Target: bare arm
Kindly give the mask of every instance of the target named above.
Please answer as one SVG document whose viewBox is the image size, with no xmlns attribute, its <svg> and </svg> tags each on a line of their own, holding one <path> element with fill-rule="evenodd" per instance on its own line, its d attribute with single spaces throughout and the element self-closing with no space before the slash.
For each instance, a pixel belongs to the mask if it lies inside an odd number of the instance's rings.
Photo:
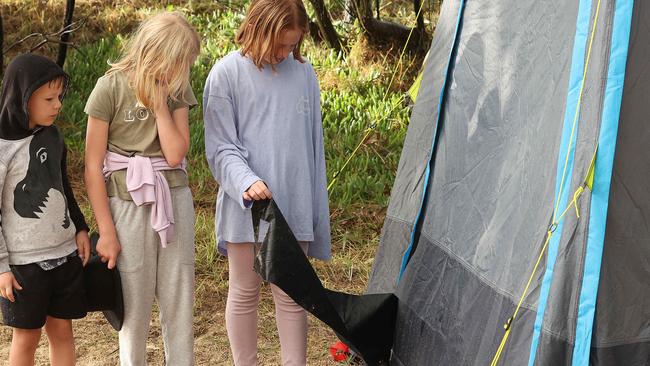
<svg viewBox="0 0 650 366">
<path fill-rule="evenodd" d="M 168 164 L 173 167 L 180 165 L 186 155 L 189 148 L 189 107 L 175 109 L 171 114 L 166 104 L 159 108 L 155 111 L 158 134 L 163 154 Z"/>
<path fill-rule="evenodd" d="M 108 130 L 109 126 L 108 122 L 89 116 L 88 121 L 86 137 L 85 156 L 85 181 L 89 199 L 98 225 L 100 236 L 97 246 L 97 250 L 103 262 L 108 262 L 108 267 L 113 268 L 116 264 L 117 256 L 121 250 L 121 246 L 118 240 L 114 222 L 111 215 L 106 187 L 102 171 L 103 167 L 103 163 L 107 150 Z"/>
</svg>

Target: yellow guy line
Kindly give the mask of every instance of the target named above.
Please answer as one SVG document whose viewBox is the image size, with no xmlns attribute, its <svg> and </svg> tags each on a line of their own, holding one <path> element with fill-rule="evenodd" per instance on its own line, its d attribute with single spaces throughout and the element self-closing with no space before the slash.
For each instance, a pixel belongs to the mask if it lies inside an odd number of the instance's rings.
<svg viewBox="0 0 650 366">
<path fill-rule="evenodd" d="M 571 206 L 575 206 L 577 216 L 579 216 L 577 200 L 584 191 L 584 184 L 577 189 L 571 202 L 559 217 L 556 217 L 558 210 L 560 201 L 564 187 L 569 159 L 578 118 L 583 95 L 585 82 L 589 64 L 596 28 L 598 22 L 601 0 L 598 0 L 596 11 L 590 37 L 580 90 L 572 127 L 570 138 L 564 165 L 560 187 L 553 213 L 553 217 L 552 224 L 547 233 L 546 239 L 529 279 L 516 308 L 513 314 L 504 325 L 505 333 L 490 366 L 497 366 L 499 360 L 511 331 L 511 324 L 516 318 L 540 263 L 547 249 L 548 245 L 558 223 L 568 211 Z"/>
<path fill-rule="evenodd" d="M 347 166 L 369 136 L 373 131 L 375 126 L 387 119 L 396 108 L 403 100 L 405 96 L 402 96 L 396 105 L 378 122 L 367 128 L 365 133 L 342 167 L 334 174 L 332 179 L 328 185 L 327 190 L 329 191 L 337 180 L 340 175 Z M 396 75 L 398 69 L 401 64 L 402 60 L 415 28 L 414 26 L 410 31 L 405 44 L 400 54 L 400 56 L 392 74 L 390 82 L 382 99 L 382 103 L 386 101 L 387 97 Z M 426 1 L 422 1 L 419 9 L 416 15 L 416 20 L 419 16 Z"/>
</svg>

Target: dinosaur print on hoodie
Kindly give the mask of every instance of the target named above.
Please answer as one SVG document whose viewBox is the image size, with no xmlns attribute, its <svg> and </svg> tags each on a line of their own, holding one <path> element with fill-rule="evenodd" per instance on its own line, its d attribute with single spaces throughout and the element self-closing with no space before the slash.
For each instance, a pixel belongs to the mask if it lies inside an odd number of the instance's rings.
<svg viewBox="0 0 650 366">
<path fill-rule="evenodd" d="M 33 263 L 65 256 L 76 250 L 75 234 L 79 231 L 88 229 L 83 216 L 76 202 L 66 174 L 66 150 L 62 136 L 56 126 L 29 128 L 28 103 L 31 96 L 38 88 L 57 78 L 64 78 L 64 90 L 67 89 L 68 77 L 60 67 L 47 58 L 33 54 L 26 54 L 17 57 L 10 63 L 5 71 L 0 102 L 0 225 L 0 273 L 9 271 L 9 266 Z"/>
<path fill-rule="evenodd" d="M 39 214 L 42 214 L 47 207 L 50 190 L 58 191 L 60 195 L 65 196 L 62 182 L 61 159 L 63 155 L 63 144 L 57 133 L 56 129 L 46 128 L 33 135 L 29 147 L 29 162 L 25 178 L 18 183 L 14 190 L 14 209 L 22 218 L 40 218 Z M 62 221 L 62 227 L 66 229 L 70 227 L 70 221 L 67 204 L 64 199 L 65 207 L 61 215 Z"/>
</svg>

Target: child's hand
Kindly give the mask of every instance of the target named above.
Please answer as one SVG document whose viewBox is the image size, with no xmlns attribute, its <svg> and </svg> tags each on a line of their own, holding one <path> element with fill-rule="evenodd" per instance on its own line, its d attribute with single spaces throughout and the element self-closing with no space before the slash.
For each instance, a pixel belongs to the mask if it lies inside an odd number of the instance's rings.
<svg viewBox="0 0 650 366">
<path fill-rule="evenodd" d="M 83 230 L 76 234 L 75 238 L 77 247 L 78 254 L 82 262 L 83 266 L 87 266 L 86 265 L 90 257 L 90 240 L 87 231 Z"/>
<path fill-rule="evenodd" d="M 100 235 L 96 248 L 102 262 L 104 263 L 108 263 L 108 268 L 112 269 L 116 266 L 117 258 L 121 250 L 121 246 L 116 236 L 117 235 Z"/>
<path fill-rule="evenodd" d="M 7 299 L 12 302 L 15 302 L 14 292 L 13 289 L 22 290 L 22 286 L 18 283 L 13 275 L 11 271 L 0 274 L 0 296 Z"/>
<path fill-rule="evenodd" d="M 270 191 L 264 182 L 260 180 L 257 181 L 243 193 L 243 198 L 248 201 L 259 200 L 271 199 L 272 195 Z"/>
<path fill-rule="evenodd" d="M 157 114 L 161 112 L 162 111 L 168 111 L 167 105 L 167 101 L 169 97 L 169 89 L 168 85 L 164 82 L 160 81 L 158 81 L 157 85 L 157 89 L 156 91 L 158 95 L 157 96 L 161 99 L 158 99 L 162 101 L 162 104 L 154 107 L 154 112 Z"/>
</svg>

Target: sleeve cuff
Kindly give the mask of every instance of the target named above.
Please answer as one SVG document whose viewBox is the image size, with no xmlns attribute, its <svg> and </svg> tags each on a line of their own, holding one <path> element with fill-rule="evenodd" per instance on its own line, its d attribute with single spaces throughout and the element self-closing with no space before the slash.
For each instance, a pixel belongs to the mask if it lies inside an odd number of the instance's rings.
<svg viewBox="0 0 650 366">
<path fill-rule="evenodd" d="M 76 207 L 72 210 L 69 209 L 70 215 L 70 217 L 72 221 L 75 226 L 75 234 L 78 234 L 79 232 L 84 230 L 89 232 L 89 228 L 83 214 L 80 210 L 76 205 L 76 201 L 73 201 Z"/>
<path fill-rule="evenodd" d="M 12 271 L 11 270 L 8 261 L 8 259 L 2 259 L 4 260 L 0 260 L 0 274 L 4 273 Z"/>
<path fill-rule="evenodd" d="M 95 111 L 96 110 L 85 110 L 84 112 L 89 116 L 100 120 L 106 122 L 110 124 L 111 120 L 110 116 L 107 115 L 103 113 Z"/>
<path fill-rule="evenodd" d="M 253 201 L 251 201 L 243 199 L 243 196 L 244 192 L 256 182 L 262 179 L 253 174 L 244 179 L 240 187 L 240 192 L 239 196 L 237 200 L 242 208 L 243 209 L 249 209 L 253 206 Z"/>
<path fill-rule="evenodd" d="M 75 224 L 75 228 L 76 228 L 75 234 L 77 234 L 82 231 L 84 231 L 89 232 L 89 228 L 87 224 L 85 222 L 79 225 Z"/>
</svg>

